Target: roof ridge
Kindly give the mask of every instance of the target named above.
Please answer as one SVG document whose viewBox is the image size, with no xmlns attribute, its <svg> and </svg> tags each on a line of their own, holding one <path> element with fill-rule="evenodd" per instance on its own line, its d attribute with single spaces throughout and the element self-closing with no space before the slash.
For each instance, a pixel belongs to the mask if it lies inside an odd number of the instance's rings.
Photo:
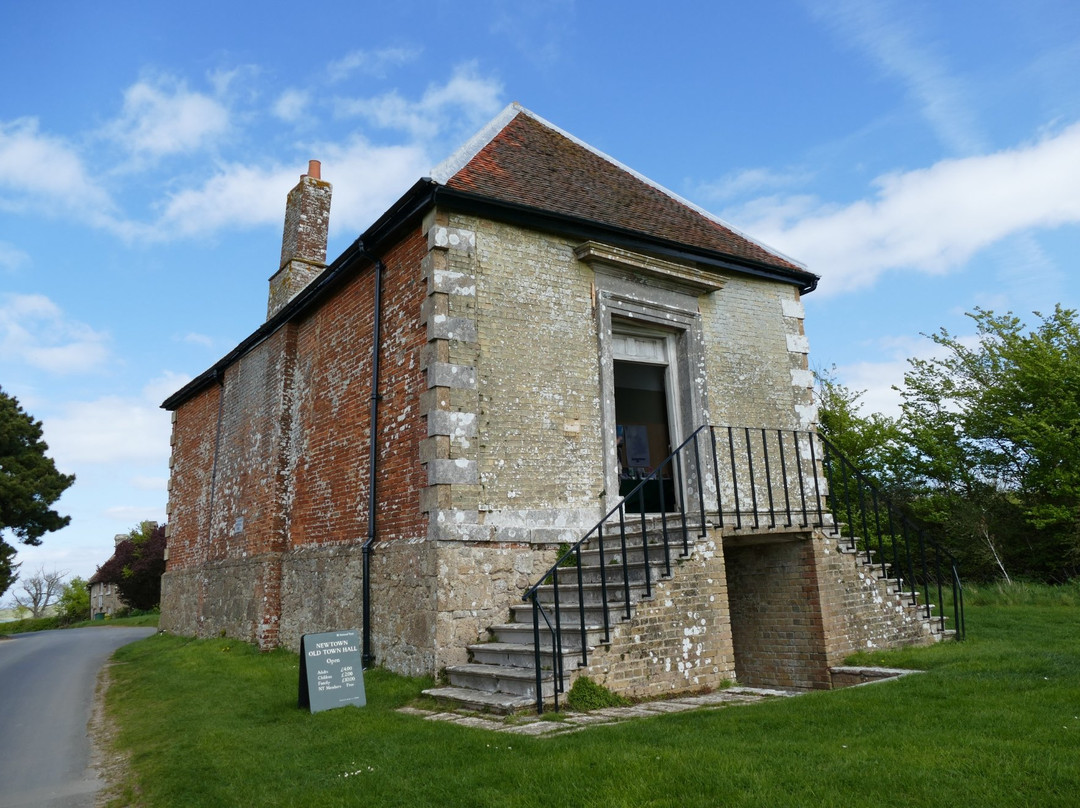
<svg viewBox="0 0 1080 808">
<path fill-rule="evenodd" d="M 441 185 L 445 185 L 478 154 L 519 114 L 524 114 L 542 126 L 556 133 L 697 214 L 792 265 L 807 270 L 805 264 L 745 232 L 708 210 L 674 192 L 525 107 L 516 101 L 509 104 L 450 156 L 432 170 L 430 178 Z"/>
</svg>

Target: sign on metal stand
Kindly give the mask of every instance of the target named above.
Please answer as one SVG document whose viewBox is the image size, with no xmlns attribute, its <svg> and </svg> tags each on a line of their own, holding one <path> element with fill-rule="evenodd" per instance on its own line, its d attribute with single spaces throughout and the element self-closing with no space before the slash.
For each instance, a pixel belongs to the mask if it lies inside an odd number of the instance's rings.
<svg viewBox="0 0 1080 808">
<path fill-rule="evenodd" d="M 341 631 L 315 634 L 304 634 L 301 639 L 298 707 L 308 707 L 314 713 L 347 705 L 366 706 L 366 699 L 363 678 L 359 636 L 358 631 Z"/>
</svg>

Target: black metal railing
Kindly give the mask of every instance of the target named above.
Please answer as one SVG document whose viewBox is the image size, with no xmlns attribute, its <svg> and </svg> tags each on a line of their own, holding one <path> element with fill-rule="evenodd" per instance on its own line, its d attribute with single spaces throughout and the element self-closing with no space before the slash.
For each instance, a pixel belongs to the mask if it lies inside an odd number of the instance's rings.
<svg viewBox="0 0 1080 808">
<path fill-rule="evenodd" d="M 522 597 L 532 604 L 537 711 L 543 712 L 542 633 L 551 647 L 554 707 L 565 687 L 565 659 L 569 656 L 587 666 L 591 636 L 604 645 L 610 642 L 613 619 L 631 618 L 634 596 L 651 597 L 654 575 L 671 576 L 673 552 L 684 558 L 690 554 L 692 533 L 703 537 L 710 520 L 730 534 L 819 529 L 848 543 L 851 550 L 861 553 L 917 605 L 921 593 L 924 614 L 945 624 L 945 591 L 950 592 L 958 638 L 964 634 L 962 591 L 954 559 L 886 499 L 878 488 L 816 432 L 703 425 L 687 438 L 574 545 L 568 548 Z M 582 564 L 586 553 L 598 563 Z M 886 549 L 893 561 L 885 561 Z"/>
</svg>

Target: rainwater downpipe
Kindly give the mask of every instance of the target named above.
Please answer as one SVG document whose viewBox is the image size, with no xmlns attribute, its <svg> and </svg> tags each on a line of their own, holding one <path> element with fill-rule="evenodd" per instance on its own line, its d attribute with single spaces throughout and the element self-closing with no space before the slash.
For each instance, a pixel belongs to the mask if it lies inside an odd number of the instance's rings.
<svg viewBox="0 0 1080 808">
<path fill-rule="evenodd" d="M 379 352 L 381 344 L 381 288 L 384 265 L 380 259 L 368 253 L 360 241 L 358 253 L 373 260 L 375 273 L 374 282 L 374 301 L 372 351 L 372 373 L 370 411 L 368 524 L 367 537 L 362 547 L 362 665 L 364 669 L 370 668 L 374 661 L 371 645 L 371 556 L 376 539 L 377 469 L 377 435 L 379 395 Z"/>
</svg>

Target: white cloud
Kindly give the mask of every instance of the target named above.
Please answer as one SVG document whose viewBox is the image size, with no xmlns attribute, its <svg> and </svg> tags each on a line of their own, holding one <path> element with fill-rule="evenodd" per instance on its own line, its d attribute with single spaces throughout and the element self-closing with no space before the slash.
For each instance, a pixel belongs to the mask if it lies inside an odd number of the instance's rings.
<svg viewBox="0 0 1080 808">
<path fill-rule="evenodd" d="M 92 373 L 100 367 L 109 356 L 108 335 L 80 322 L 68 319 L 57 305 L 44 295 L 7 295 L 0 298 L 0 355 L 11 361 L 15 361 L 57 374 Z"/>
<path fill-rule="evenodd" d="M 8 242 L 0 241 L 0 270 L 13 271 L 18 269 L 28 263 L 30 259 L 29 255 Z"/>
<path fill-rule="evenodd" d="M 60 211 L 76 214 L 80 219 L 99 225 L 109 225 L 114 206 L 108 193 L 88 175 L 82 160 L 73 147 L 62 139 L 41 133 L 35 118 L 22 118 L 8 122 L 0 121 L 0 209 L 16 212 L 41 211 L 54 214 Z"/>
<path fill-rule="evenodd" d="M 418 48 L 396 47 L 380 49 L 374 51 L 356 50 L 352 51 L 339 60 L 330 63 L 327 67 L 329 77 L 332 82 L 338 82 L 355 73 L 376 77 L 384 77 L 389 69 L 413 62 L 421 55 L 422 50 Z"/>
<path fill-rule="evenodd" d="M 275 116 L 287 122 L 295 122 L 303 117 L 310 103 L 310 93 L 294 89 L 290 89 L 283 92 L 273 104 L 272 111 Z"/>
<path fill-rule="evenodd" d="M 200 187 L 181 190 L 168 197 L 161 216 L 152 231 L 155 238 L 198 235 L 234 226 L 246 227 L 280 223 L 283 216 L 285 199 L 290 188 L 296 184 L 301 172 L 293 168 L 266 168 L 232 163 L 224 167 Z"/>
<path fill-rule="evenodd" d="M 231 164 L 201 187 L 183 190 L 171 196 L 155 228 L 157 237 L 197 235 L 237 226 L 281 225 L 287 193 L 298 181 L 300 173 L 296 168 L 267 168 Z M 331 228 L 358 230 L 368 225 L 430 168 L 431 160 L 426 150 L 417 145 L 375 146 L 358 135 L 345 144 L 331 143 L 312 145 L 309 150 L 321 160 L 323 177 L 334 185 L 331 215 Z"/>
<path fill-rule="evenodd" d="M 428 151 L 418 145 L 376 146 L 357 136 L 344 145 L 328 144 L 320 147 L 320 154 L 326 154 L 322 164 L 322 176 L 333 183 L 334 187 L 330 224 L 334 232 L 347 231 L 358 232 L 370 225 L 398 198 L 430 170 L 432 160 Z M 283 207 L 284 199 L 282 195 L 279 207 Z"/>
<path fill-rule="evenodd" d="M 473 62 L 456 67 L 448 83 L 430 85 L 419 100 L 409 100 L 394 92 L 371 98 L 338 101 L 338 113 L 345 116 L 356 115 L 367 119 L 379 127 L 401 130 L 418 140 L 430 139 L 444 132 L 462 129 L 472 129 L 485 122 L 502 108 L 502 86 L 497 80 L 480 76 Z"/>
<path fill-rule="evenodd" d="M 944 272 L 965 262 L 978 250 L 1011 235 L 1034 229 L 1080 223 L 1080 195 L 1076 190 L 1076 177 L 1080 176 L 1080 122 L 1055 135 L 1027 145 L 989 155 L 942 161 L 926 169 L 885 175 L 876 179 L 877 194 L 841 208 L 818 203 L 815 210 L 807 198 L 762 200 L 740 211 L 738 220 L 754 235 L 800 260 L 824 278 L 820 289 L 828 294 L 872 285 L 881 272 L 903 268 L 932 273 Z"/>
<path fill-rule="evenodd" d="M 184 82 L 168 77 L 161 77 L 155 80 L 143 80 L 129 87 L 124 94 L 124 105 L 121 117 L 107 128 L 107 132 L 137 155 L 159 156 L 194 151 L 211 143 L 229 130 L 229 112 L 219 101 L 204 94 L 189 90 Z"/>
<path fill-rule="evenodd" d="M 166 463 L 170 452 L 170 436 L 171 426 L 169 413 L 143 401 L 116 396 L 107 396 L 91 401 L 74 401 L 64 404 L 58 416 L 43 419 L 45 436 L 59 467 L 69 471 L 85 464 L 138 463 Z"/>
</svg>

